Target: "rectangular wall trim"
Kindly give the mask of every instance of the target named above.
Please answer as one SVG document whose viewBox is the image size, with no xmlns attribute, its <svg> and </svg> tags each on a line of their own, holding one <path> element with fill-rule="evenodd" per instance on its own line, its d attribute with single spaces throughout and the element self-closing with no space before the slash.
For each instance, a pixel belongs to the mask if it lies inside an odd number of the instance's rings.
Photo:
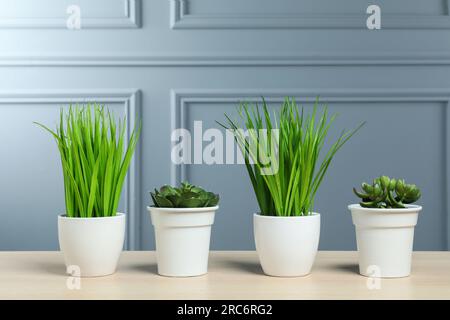
<svg viewBox="0 0 450 320">
<path fill-rule="evenodd" d="M 39 0 L 39 2 L 34 0 L 7 0 L 12 1 L 8 12 L 0 14 L 0 29 L 22 29 L 26 28 L 33 29 L 68 29 L 67 25 L 67 21 L 73 12 L 68 12 L 68 5 L 58 0 Z M 78 6 L 80 15 L 81 29 L 105 28 L 106 29 L 131 28 L 140 28 L 140 0 L 73 0 L 70 5 Z M 108 8 L 108 10 L 101 10 L 101 8 Z M 69 30 L 74 32 L 79 30 Z"/>
<path fill-rule="evenodd" d="M 439 89 L 424 89 L 409 88 L 405 89 L 310 89 L 306 90 L 290 89 L 274 89 L 260 90 L 250 89 L 246 90 L 238 89 L 217 90 L 201 89 L 196 90 L 186 89 L 173 89 L 171 92 L 171 130 L 179 128 L 187 128 L 186 117 L 190 103 L 232 103 L 236 105 L 241 101 L 254 102 L 260 101 L 263 95 L 268 102 L 282 102 L 285 96 L 292 96 L 297 98 L 297 101 L 308 102 L 315 102 L 316 96 L 320 94 L 321 102 L 418 102 L 422 101 L 427 102 L 438 102 L 445 103 L 447 124 L 450 123 L 450 90 L 445 88 Z M 446 195 L 450 189 L 450 129 L 448 124 L 445 129 L 446 134 L 445 138 L 446 144 L 445 181 Z M 171 181 L 172 185 L 177 185 L 186 179 L 186 165 L 178 165 L 171 163 Z M 445 205 L 447 224 L 447 239 L 446 240 L 447 250 L 450 250 L 450 201 L 447 196 Z"/>
<path fill-rule="evenodd" d="M 0 91 L 0 105 L 5 104 L 28 104 L 57 103 L 66 105 L 72 103 L 78 103 L 97 102 L 102 104 L 115 103 L 123 103 L 124 113 L 127 123 L 127 127 L 126 136 L 128 140 L 139 116 L 140 102 L 140 91 L 133 89 L 113 89 L 109 90 L 87 90 L 43 91 L 22 91 L 6 92 Z M 139 249 L 140 201 L 140 175 L 139 171 L 140 155 L 140 144 L 137 145 L 135 155 L 130 165 L 129 171 L 124 184 L 124 194 L 125 214 L 127 214 L 127 236 L 125 245 L 126 249 L 131 250 Z M 55 212 L 55 221 L 57 216 Z"/>
<path fill-rule="evenodd" d="M 367 30 L 366 21 L 368 15 L 362 10 L 360 14 L 350 13 L 337 13 L 333 14 L 325 13 L 316 13 L 308 15 L 300 13 L 272 14 L 243 14 L 238 12 L 223 14 L 219 13 L 203 14 L 196 14 L 189 11 L 189 3 L 196 0 L 171 0 L 171 12 L 170 25 L 172 29 L 354 29 Z M 450 17 L 446 14 L 441 15 L 433 14 L 425 15 L 384 13 L 382 11 L 382 29 L 450 29 Z M 404 5 L 408 5 L 406 1 Z"/>
<path fill-rule="evenodd" d="M 358 55 L 341 53 L 327 54 L 319 53 L 296 53 L 280 55 L 274 54 L 262 54 L 254 52 L 248 52 L 248 54 L 233 54 L 223 55 L 210 52 L 199 55 L 185 54 L 175 55 L 171 54 L 163 55 L 136 55 L 132 56 L 94 55 L 77 56 L 63 55 L 31 55 L 19 54 L 12 56 L 0 56 L 0 66 L 29 67 L 33 66 L 40 67 L 154 67 L 174 67 L 207 66 L 211 67 L 230 66 L 331 66 L 377 66 L 381 65 L 404 66 L 439 65 L 450 65 L 450 55 L 445 53 L 427 52 L 401 52 L 393 54 L 379 53 L 363 53 Z"/>
</svg>

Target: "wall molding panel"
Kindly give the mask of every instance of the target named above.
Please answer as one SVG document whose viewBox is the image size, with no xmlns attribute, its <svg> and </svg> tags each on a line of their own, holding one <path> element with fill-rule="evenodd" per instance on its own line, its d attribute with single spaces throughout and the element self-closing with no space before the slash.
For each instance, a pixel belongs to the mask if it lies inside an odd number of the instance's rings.
<svg viewBox="0 0 450 320">
<path fill-rule="evenodd" d="M 128 140 L 134 127 L 140 113 L 140 91 L 133 89 L 128 90 L 116 89 L 110 90 L 86 90 L 78 91 L 66 90 L 62 91 L 54 90 L 46 92 L 41 90 L 37 91 L 20 91 L 8 92 L 0 91 L 0 105 L 9 104 L 62 104 L 95 102 L 107 104 L 108 103 L 122 103 L 124 115 L 126 117 L 127 125 L 126 136 Z M 140 144 L 138 144 L 133 161 L 131 162 L 129 172 L 125 180 L 124 187 L 124 197 L 123 201 L 127 218 L 127 233 L 125 247 L 130 250 L 134 250 L 139 248 L 140 216 L 140 176 L 139 171 L 140 149 Z"/>
<path fill-rule="evenodd" d="M 190 11 L 190 5 L 196 0 L 171 0 L 171 10 L 170 25 L 172 29 L 367 29 L 366 24 L 367 15 L 365 11 L 367 5 L 363 8 L 364 4 L 361 4 L 361 13 L 327 13 L 315 12 L 309 15 L 298 12 L 288 12 L 280 14 L 275 14 L 241 13 L 237 10 L 232 13 L 207 13 L 197 14 Z M 382 29 L 450 29 L 450 18 L 445 10 L 440 14 L 408 14 L 382 13 Z M 447 5 L 446 0 L 440 0 L 444 9 Z M 258 6 L 258 0 L 252 0 L 254 6 Z M 277 1 L 273 3 L 278 6 L 281 4 Z M 409 5 L 405 0 L 405 6 Z"/>
<path fill-rule="evenodd" d="M 66 12 L 68 5 L 79 5 L 81 14 L 81 29 L 109 29 L 140 28 L 141 4 L 140 0 L 73 0 L 69 4 L 58 0 L 39 0 L 39 6 L 36 0 L 5 0 L 11 3 L 2 6 L 2 10 L 8 8 L 7 12 L 0 13 L 0 29 L 67 29 L 67 20 L 70 15 Z"/>
<path fill-rule="evenodd" d="M 424 65 L 437 66 L 450 65 L 450 54 L 446 54 L 431 52 L 414 53 L 406 52 L 402 53 L 390 54 L 383 53 L 375 54 L 362 53 L 358 55 L 338 54 L 325 54 L 321 53 L 313 54 L 263 55 L 258 53 L 219 55 L 212 53 L 197 55 L 137 55 L 133 56 L 91 55 L 82 56 L 54 55 L 50 56 L 45 54 L 33 56 L 24 55 L 6 56 L 0 56 L 0 67 L 29 67 L 33 66 L 40 67 L 163 67 L 179 67 L 206 66 L 210 67 L 233 66 L 324 66 L 418 66 Z"/>
<path fill-rule="evenodd" d="M 311 89 L 306 90 L 290 89 L 268 89 L 260 90 L 250 89 L 246 90 L 238 89 L 215 90 L 203 89 L 199 90 L 183 89 L 173 89 L 171 92 L 171 130 L 187 127 L 186 119 L 190 103 L 209 103 L 213 104 L 218 103 L 232 103 L 236 105 L 241 101 L 253 102 L 260 101 L 262 94 L 268 102 L 282 102 L 285 96 L 292 96 L 298 98 L 298 101 L 310 102 L 314 102 L 320 92 L 321 102 L 434 102 L 443 103 L 447 106 L 445 110 L 446 114 L 447 124 L 450 123 L 450 89 L 424 89 L 408 88 L 406 89 Z M 447 191 L 450 190 L 450 130 L 449 125 L 445 125 L 445 145 L 446 151 L 445 172 L 445 187 Z M 171 163 L 171 183 L 176 185 L 187 179 L 187 165 L 178 165 Z M 446 230 L 447 238 L 446 240 L 447 250 L 450 250 L 450 200 L 447 196 L 445 200 L 446 220 L 447 218 Z"/>
</svg>

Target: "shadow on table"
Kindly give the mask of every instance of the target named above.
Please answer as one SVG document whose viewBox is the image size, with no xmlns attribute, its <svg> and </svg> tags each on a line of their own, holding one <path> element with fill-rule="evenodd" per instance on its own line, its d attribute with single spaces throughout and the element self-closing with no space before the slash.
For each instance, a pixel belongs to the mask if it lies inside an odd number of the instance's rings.
<svg viewBox="0 0 450 320">
<path fill-rule="evenodd" d="M 41 271 L 42 272 L 49 274 L 63 276 L 69 276 L 69 275 L 66 271 L 66 267 L 64 263 L 48 262 L 42 262 L 37 264 L 36 264 L 35 268 Z M 130 267 L 133 270 L 138 272 L 149 273 L 157 274 L 157 265 L 155 264 L 137 264 L 139 265 L 134 265 Z"/>
<path fill-rule="evenodd" d="M 63 276 L 67 276 L 66 269 L 66 267 L 64 263 L 50 262 L 42 262 L 35 265 L 36 269 L 49 274 Z"/>
<path fill-rule="evenodd" d="M 251 262 L 234 260 L 230 260 L 223 263 L 227 266 L 225 267 L 227 267 L 246 272 L 247 273 L 251 273 L 255 274 L 264 275 L 263 271 L 259 262 Z"/>
<path fill-rule="evenodd" d="M 157 264 L 137 264 L 129 267 L 131 269 L 134 271 L 145 273 L 159 274 L 157 272 Z"/>
<path fill-rule="evenodd" d="M 333 266 L 334 269 L 344 272 L 349 273 L 355 274 L 359 274 L 359 266 L 358 264 L 350 263 L 348 264 L 341 264 Z"/>
</svg>

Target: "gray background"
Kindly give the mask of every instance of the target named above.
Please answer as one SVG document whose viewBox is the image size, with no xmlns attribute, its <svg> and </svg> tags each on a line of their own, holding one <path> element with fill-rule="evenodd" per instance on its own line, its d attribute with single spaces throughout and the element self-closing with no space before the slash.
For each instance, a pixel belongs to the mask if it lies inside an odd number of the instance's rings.
<svg viewBox="0 0 450 320">
<path fill-rule="evenodd" d="M 415 250 L 447 250 L 450 244 L 449 203 L 447 198 L 450 182 L 448 171 L 450 132 L 448 128 L 450 89 L 450 22 L 447 0 L 417 0 L 377 1 L 382 10 L 382 30 L 369 31 L 366 27 L 366 8 L 373 1 L 355 0 L 142 0 L 0 0 L 0 250 L 57 250 L 57 215 L 64 212 L 62 175 L 56 146 L 50 136 L 32 124 L 35 120 L 52 126 L 57 123 L 59 107 L 72 102 L 97 101 L 108 104 L 119 116 L 141 117 L 143 124 L 141 143 L 125 188 L 121 207 L 128 215 L 127 249 L 154 249 L 153 231 L 145 207 L 150 201 L 147 190 L 185 178 L 221 194 L 222 199 L 213 229 L 212 249 L 253 249 L 252 213 L 258 209 L 244 166 L 193 165 L 182 168 L 172 166 L 170 159 L 170 135 L 172 128 L 182 126 L 191 127 L 194 120 L 204 120 L 203 128 L 218 127 L 213 120 L 223 120 L 223 112 L 233 113 L 239 100 L 257 101 L 261 94 L 274 104 L 279 103 L 284 95 L 293 95 L 306 106 L 317 95 L 340 115 L 332 134 L 343 128 L 352 128 L 367 119 L 367 125 L 337 154 L 316 200 L 316 210 L 322 214 L 320 249 L 335 250 L 355 250 L 354 232 L 347 206 L 357 200 L 352 194 L 351 188 L 382 173 L 406 178 L 422 187 L 423 197 L 420 201 L 424 208 L 416 228 Z M 80 4 L 82 17 L 82 30 L 66 29 L 66 7 L 70 4 Z"/>
</svg>

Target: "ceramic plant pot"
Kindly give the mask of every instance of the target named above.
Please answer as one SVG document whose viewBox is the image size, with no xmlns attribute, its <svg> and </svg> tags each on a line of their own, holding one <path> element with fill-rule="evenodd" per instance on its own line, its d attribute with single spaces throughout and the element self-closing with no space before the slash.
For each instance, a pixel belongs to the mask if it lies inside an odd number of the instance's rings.
<svg viewBox="0 0 450 320">
<path fill-rule="evenodd" d="M 258 214 L 254 214 L 254 235 L 256 248 L 262 268 L 265 274 L 272 276 L 285 277 L 296 277 L 306 275 L 310 273 L 317 254 L 320 234 L 320 214 L 314 212 L 312 215 L 291 217 L 265 216 Z"/>
<path fill-rule="evenodd" d="M 58 235 L 60 248 L 64 255 L 66 267 L 72 271 L 71 274 L 83 277 L 93 277 L 109 275 L 115 272 L 119 258 L 123 248 L 126 222 L 125 215 L 121 213 L 117 213 L 117 215 L 110 217 L 88 218 L 71 218 L 61 214 L 58 218 Z"/>
<path fill-rule="evenodd" d="M 417 223 L 419 213 L 423 207 L 416 205 L 408 205 L 403 209 L 389 209 L 367 208 L 362 207 L 358 204 L 353 204 L 348 207 L 351 211 L 353 223 L 355 226 L 359 260 L 359 270 L 361 275 L 372 277 L 405 277 L 410 275 L 411 269 L 411 260 L 413 247 L 414 229 Z"/>
<path fill-rule="evenodd" d="M 148 207 L 155 233 L 156 250 L 158 269 L 158 273 L 163 276 L 182 277 L 199 276 L 207 273 L 211 230 L 215 215 L 218 206 L 213 207 L 197 208 L 166 208 Z"/>
</svg>

